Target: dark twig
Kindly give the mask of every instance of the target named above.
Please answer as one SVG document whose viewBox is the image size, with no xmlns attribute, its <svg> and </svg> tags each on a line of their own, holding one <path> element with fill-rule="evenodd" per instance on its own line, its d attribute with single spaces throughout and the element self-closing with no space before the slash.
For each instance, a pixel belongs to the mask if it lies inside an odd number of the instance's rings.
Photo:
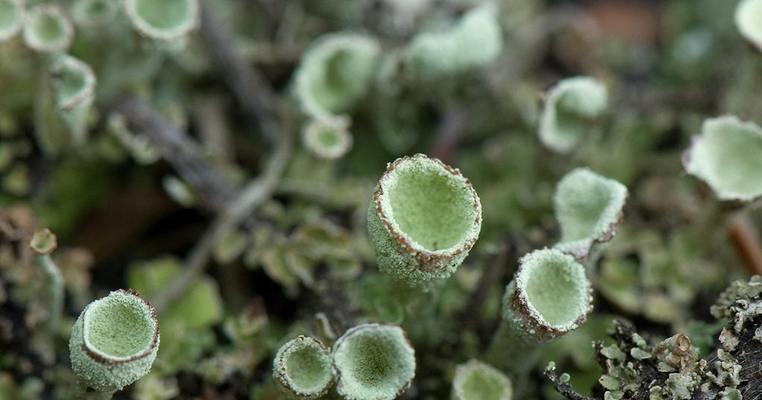
<svg viewBox="0 0 762 400">
<path fill-rule="evenodd" d="M 728 227 L 728 235 L 736 251 L 746 267 L 753 274 L 762 275 L 762 250 L 759 237 L 747 214 L 743 211 L 732 218 Z"/>
<path fill-rule="evenodd" d="M 207 44 L 216 67 L 220 72 L 229 88 L 252 122 L 260 127 L 263 133 L 269 140 L 274 141 L 278 130 L 274 118 L 276 114 L 275 100 L 271 89 L 265 79 L 254 69 L 247 65 L 236 52 L 229 34 L 214 16 L 206 1 L 201 1 L 201 22 L 200 31 Z"/>
<path fill-rule="evenodd" d="M 205 207 L 213 211 L 220 211 L 234 195 L 235 188 L 222 172 L 202 156 L 200 151 L 194 140 L 185 133 L 177 128 L 163 116 L 157 113 L 142 99 L 138 97 L 131 97 L 118 105 L 117 110 L 123 115 L 131 129 L 145 134 L 162 155 L 190 185 L 196 191 Z"/>
</svg>

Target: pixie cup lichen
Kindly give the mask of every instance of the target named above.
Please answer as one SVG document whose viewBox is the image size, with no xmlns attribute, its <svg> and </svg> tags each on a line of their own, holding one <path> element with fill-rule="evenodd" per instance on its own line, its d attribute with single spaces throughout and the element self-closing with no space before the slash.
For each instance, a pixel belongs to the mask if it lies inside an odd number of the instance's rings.
<svg viewBox="0 0 762 400">
<path fill-rule="evenodd" d="M 0 42 L 6 41 L 16 35 L 20 31 L 23 26 L 24 20 L 24 4 L 23 0 L 0 0 Z"/>
<path fill-rule="evenodd" d="M 73 135 L 76 143 L 83 143 L 86 132 L 86 125 L 90 110 L 94 100 L 95 94 L 96 79 L 93 70 L 85 63 L 73 57 L 66 55 L 61 55 L 53 64 L 51 70 L 52 80 L 58 112 Z"/>
<path fill-rule="evenodd" d="M 703 125 L 701 134 L 694 137 L 691 147 L 686 152 L 683 157 L 683 164 L 686 171 L 707 183 L 720 200 L 747 202 L 754 200 L 762 196 L 762 128 L 753 122 L 743 122 L 734 116 L 724 116 L 706 120 Z"/>
<path fill-rule="evenodd" d="M 457 366 L 452 386 L 451 400 L 511 400 L 513 396 L 511 381 L 499 370 L 491 366 L 477 360 L 471 360 L 466 363 Z"/>
<path fill-rule="evenodd" d="M 541 249 L 528 254 L 521 259 L 519 268 L 512 282 L 507 286 L 503 301 L 503 319 L 534 341 L 545 341 L 559 337 L 579 327 L 587 318 L 592 309 L 592 286 L 586 275 L 585 268 L 571 256 L 554 249 Z"/>
<path fill-rule="evenodd" d="M 70 356 L 72 368 L 82 384 L 98 392 L 113 393 L 136 381 L 148 373 L 156 357 L 160 341 L 159 326 L 154 308 L 135 293 L 127 290 L 112 291 L 108 296 L 91 302 L 82 312 L 73 327 L 69 343 Z"/>
<path fill-rule="evenodd" d="M 486 65 L 495 60 L 502 49 L 502 33 L 495 6 L 490 3 L 470 9 L 454 26 L 445 31 L 425 32 L 417 35 L 407 47 L 405 51 L 405 58 L 407 66 L 416 78 L 424 80 L 461 72 Z"/>
<path fill-rule="evenodd" d="M 554 247 L 579 259 L 586 258 L 594 244 L 608 241 L 614 236 L 616 226 L 621 219 L 628 192 L 626 187 L 617 181 L 601 176 L 586 168 L 578 168 L 565 175 L 558 184 L 554 196 L 555 213 L 560 225 L 561 235 L 561 241 Z"/>
<path fill-rule="evenodd" d="M 351 109 L 359 99 L 363 97 L 369 89 L 380 51 L 380 46 L 374 37 L 359 34 L 342 32 L 325 35 L 317 39 L 304 54 L 295 75 L 295 92 L 304 112 L 315 118 L 321 118 L 339 115 Z"/>
<path fill-rule="evenodd" d="M 35 7 L 28 11 L 26 15 L 23 31 L 23 38 L 26 45 L 30 48 L 43 53 L 53 53 L 66 51 L 70 46 L 74 37 L 74 28 L 72 23 L 60 8 L 55 5 L 43 4 Z"/>
<path fill-rule="evenodd" d="M 735 23 L 737 28 L 743 37 L 751 44 L 762 52 L 762 0 L 742 0 L 737 6 L 735 12 Z"/>
<path fill-rule="evenodd" d="M 348 119 L 339 117 L 328 117 L 324 118 L 311 120 L 304 129 L 302 137 L 304 146 L 318 157 L 331 160 L 340 158 L 346 154 L 351 148 L 353 139 L 348 130 Z"/>
<path fill-rule="evenodd" d="M 198 0 L 124 0 L 125 11 L 130 21 L 138 32 L 152 39 L 165 40 L 177 39 L 185 35 L 196 27 L 199 19 L 200 9 Z"/>
<path fill-rule="evenodd" d="M 436 279 L 444 279 L 452 275 L 466 257 L 478 238 L 481 229 L 482 211 L 480 200 L 470 181 L 456 169 L 422 154 L 400 158 L 389 164 L 386 171 L 377 184 L 368 212 L 368 227 L 369 237 L 375 249 L 380 270 L 411 285 L 421 285 Z"/>
<path fill-rule="evenodd" d="M 320 398 L 330 389 L 334 381 L 334 371 L 329 350 L 323 346 L 321 342 L 311 337 L 299 336 L 280 347 L 274 359 L 273 366 L 273 376 L 282 387 L 296 398 L 302 400 L 311 400 Z"/>
<path fill-rule="evenodd" d="M 401 328 L 392 325 L 364 324 L 350 329 L 335 342 L 333 350 L 333 358 L 338 378 L 337 392 L 344 400 L 390 400 L 397 399 L 410 385 L 415 375 L 416 366 L 415 353 Z"/>
<path fill-rule="evenodd" d="M 549 149 L 558 153 L 567 153 L 577 146 L 593 127 L 593 122 L 602 114 L 606 107 L 608 99 L 607 88 L 599 81 L 589 77 L 575 77 L 562 80 L 549 90 L 545 98 L 545 104 L 539 123 L 539 136 L 542 143 Z"/>
</svg>

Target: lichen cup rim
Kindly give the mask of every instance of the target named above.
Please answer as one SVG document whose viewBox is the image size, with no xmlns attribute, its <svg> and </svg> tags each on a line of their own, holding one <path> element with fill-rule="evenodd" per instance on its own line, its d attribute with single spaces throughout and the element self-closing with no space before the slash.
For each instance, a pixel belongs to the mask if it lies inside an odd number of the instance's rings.
<svg viewBox="0 0 762 400">
<path fill-rule="evenodd" d="M 734 115 L 728 114 L 706 119 L 702 124 L 700 133 L 692 136 L 690 145 L 682 154 L 681 162 L 686 172 L 706 184 L 720 201 L 726 202 L 732 204 L 741 205 L 754 202 L 762 198 L 762 192 L 754 194 L 745 195 L 738 193 L 728 193 L 720 188 L 717 179 L 706 175 L 705 171 L 697 170 L 698 167 L 694 164 L 695 158 L 694 154 L 697 147 L 701 145 L 702 140 L 708 130 L 713 128 L 720 124 L 734 124 L 738 127 L 749 130 L 758 136 L 762 141 L 762 127 L 751 121 L 745 121 Z"/>
<path fill-rule="evenodd" d="M 50 4 L 45 3 L 36 5 L 24 13 L 24 25 L 22 34 L 25 43 L 31 48 L 37 51 L 50 53 L 61 52 L 71 46 L 75 32 L 72 22 L 58 4 Z M 62 22 L 61 26 L 63 30 L 61 39 L 54 43 L 46 43 L 38 38 L 31 22 L 43 15 L 53 15 Z"/>
<path fill-rule="evenodd" d="M 316 155 L 327 160 L 333 160 L 341 158 L 349 152 L 353 144 L 353 137 L 349 131 L 350 119 L 345 116 L 329 116 L 325 117 L 311 119 L 304 127 L 302 131 L 302 139 L 305 146 Z M 331 146 L 322 144 L 318 136 L 323 129 L 327 129 L 335 131 L 335 135 L 338 139 L 337 143 Z"/>
<path fill-rule="evenodd" d="M 278 351 L 274 359 L 274 374 L 276 379 L 288 390 L 299 396 L 312 399 L 318 398 L 328 392 L 336 380 L 336 374 L 331 357 L 331 352 L 321 341 L 311 336 L 300 335 L 285 343 Z M 300 392 L 294 387 L 292 378 L 288 373 L 285 358 L 294 354 L 293 346 L 303 346 L 307 347 L 312 346 L 318 350 L 327 360 L 328 372 L 328 380 L 324 382 L 321 388 L 312 392 Z"/>
<path fill-rule="evenodd" d="M 16 11 L 18 12 L 18 16 L 4 31 L 0 30 L 0 42 L 7 40 L 15 36 L 20 31 L 23 29 L 24 23 L 26 16 L 26 9 L 25 11 L 26 1 L 24 0 L 4 0 L 9 2 L 12 5 L 16 7 Z"/>
<path fill-rule="evenodd" d="M 197 27 L 200 19 L 201 7 L 198 0 L 186 0 L 190 6 L 188 18 L 180 24 L 168 29 L 158 28 L 147 22 L 139 13 L 137 9 L 137 3 L 141 0 L 124 0 L 124 9 L 129 19 L 140 34 L 154 39 L 165 40 L 170 40 L 177 39 L 185 35 Z"/>
<path fill-rule="evenodd" d="M 624 211 L 629 195 L 627 187 L 614 179 L 601 175 L 586 167 L 579 167 L 569 172 L 559 181 L 554 194 L 554 201 L 556 217 L 561 224 L 558 212 L 560 201 L 559 192 L 564 183 L 571 179 L 584 174 L 589 178 L 597 180 L 611 189 L 612 196 L 593 227 L 593 233 L 587 237 L 573 240 L 560 241 L 553 247 L 582 260 L 587 258 L 594 245 L 610 241 L 616 234 L 616 230 L 624 217 Z"/>
<path fill-rule="evenodd" d="M 592 285 L 586 275 L 585 269 L 573 256 L 556 249 L 544 248 L 527 254 L 520 259 L 520 264 L 513 280 L 509 283 L 505 294 L 503 307 L 529 329 L 534 331 L 535 336 L 543 341 L 559 337 L 576 329 L 584 323 L 593 309 L 593 290 Z M 583 298 L 584 306 L 580 308 L 578 316 L 563 323 L 555 324 L 547 321 L 542 312 L 537 309 L 528 295 L 526 289 L 531 277 L 532 267 L 538 263 L 544 263 L 551 257 L 557 259 L 552 261 L 564 262 L 572 265 L 576 265 L 578 278 L 581 278 Z"/>
<path fill-rule="evenodd" d="M 748 7 L 753 6 L 759 7 L 755 11 L 762 13 L 762 0 L 741 0 L 736 6 L 734 14 L 734 22 L 742 37 L 753 47 L 762 53 L 762 27 L 760 27 L 756 37 L 749 34 L 746 23 L 747 21 L 745 13 L 749 11 Z"/>
<path fill-rule="evenodd" d="M 401 327 L 391 324 L 365 323 L 353 327 L 349 329 L 334 343 L 332 353 L 336 374 L 337 390 L 339 394 L 349 399 L 357 399 L 350 394 L 342 393 L 345 388 L 343 384 L 343 375 L 342 368 L 337 361 L 337 355 L 346 341 L 351 339 L 364 331 L 376 331 L 380 329 L 388 330 L 392 330 L 395 334 L 399 334 L 402 341 L 402 347 L 412 359 L 413 368 L 410 375 L 404 384 L 400 386 L 394 395 L 390 397 L 379 396 L 378 399 L 396 399 L 411 386 L 416 374 L 417 363 L 415 357 L 415 350 L 410 340 L 405 332 Z"/>
<path fill-rule="evenodd" d="M 300 58 L 300 62 L 295 72 L 293 90 L 303 112 L 313 118 L 324 118 L 339 117 L 342 113 L 325 107 L 314 95 L 312 87 L 316 79 L 315 71 L 319 71 L 323 63 L 343 51 L 366 51 L 371 54 L 373 58 L 378 58 L 382 50 L 376 38 L 360 31 L 350 30 L 342 30 L 323 34 L 310 43 Z M 366 85 L 371 86 L 372 75 Z"/>
<path fill-rule="evenodd" d="M 477 359 L 469 359 L 467 362 L 457 365 L 455 375 L 453 381 L 453 394 L 455 400 L 461 400 L 464 398 L 464 394 L 462 386 L 466 379 L 472 374 L 479 371 L 485 372 L 491 375 L 491 377 L 501 381 L 500 383 L 504 384 L 505 391 L 504 396 L 499 399 L 502 400 L 511 400 L 513 393 L 513 382 L 502 371 L 495 367 Z"/>
<path fill-rule="evenodd" d="M 63 70 L 75 70 L 84 77 L 84 81 L 83 88 L 65 101 L 58 105 L 62 111 L 70 111 L 87 100 L 93 97 L 95 93 L 96 81 L 95 73 L 89 65 L 78 59 L 72 56 L 66 55 L 62 55 L 54 64 L 52 70 L 54 74 L 63 72 Z"/>
<path fill-rule="evenodd" d="M 554 152 L 563 154 L 568 153 L 579 145 L 579 138 L 569 138 L 557 134 L 559 126 L 558 119 L 558 105 L 563 100 L 563 96 L 570 90 L 580 89 L 581 85 L 589 85 L 590 88 L 601 89 L 602 106 L 595 114 L 587 117 L 593 120 L 597 119 L 606 109 L 609 99 L 608 89 L 605 82 L 595 77 L 583 75 L 579 75 L 562 79 L 558 81 L 545 92 L 543 99 L 543 108 L 540 114 L 537 132 L 541 142 L 547 148 Z"/>
<path fill-rule="evenodd" d="M 111 292 L 108 296 L 98 299 L 89 304 L 82 313 L 82 349 L 87 356 L 98 363 L 112 365 L 122 364 L 132 362 L 150 356 L 158 345 L 159 341 L 160 329 L 156 311 L 154 307 L 133 290 L 129 289 L 120 289 Z M 126 356 L 116 356 L 102 351 L 90 342 L 88 333 L 88 315 L 95 308 L 108 301 L 112 295 L 131 297 L 135 298 L 145 308 L 147 319 L 153 326 L 152 336 L 145 348 Z"/>
<path fill-rule="evenodd" d="M 434 264 L 442 264 L 435 262 L 448 260 L 471 249 L 478 239 L 480 233 L 482 221 L 482 208 L 480 200 L 469 179 L 463 176 L 459 169 L 450 166 L 438 159 L 429 157 L 423 154 L 419 153 L 412 156 L 403 156 L 388 164 L 385 172 L 380 179 L 372 196 L 373 206 L 384 228 L 397 243 L 398 247 L 418 260 L 419 267 L 434 261 Z M 397 171 L 404 167 L 404 163 L 427 162 L 432 164 L 466 189 L 471 196 L 473 213 L 474 217 L 473 221 L 463 233 L 457 243 L 443 249 L 431 250 L 416 241 L 401 229 L 394 219 L 394 214 L 388 201 L 384 201 L 386 185 Z"/>
</svg>

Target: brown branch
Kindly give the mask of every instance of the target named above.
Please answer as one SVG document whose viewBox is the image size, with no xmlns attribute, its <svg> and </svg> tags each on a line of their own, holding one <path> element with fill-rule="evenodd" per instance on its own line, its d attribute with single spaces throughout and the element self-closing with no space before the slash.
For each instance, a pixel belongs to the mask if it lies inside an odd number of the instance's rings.
<svg viewBox="0 0 762 400">
<path fill-rule="evenodd" d="M 201 34 L 207 44 L 215 66 L 220 72 L 225 82 L 252 123 L 260 127 L 265 137 L 272 141 L 276 141 L 277 125 L 274 119 L 277 111 L 275 97 L 266 80 L 254 69 L 247 65 L 236 52 L 229 34 L 214 16 L 206 1 L 201 1 L 201 23 L 200 28 Z"/>
<path fill-rule="evenodd" d="M 736 251 L 746 267 L 753 274 L 762 275 L 762 248 L 760 244 L 759 236 L 746 213 L 742 212 L 732 218 L 727 229 L 728 236 Z"/>
<path fill-rule="evenodd" d="M 202 156 L 201 152 L 195 141 L 184 132 L 180 130 L 162 115 L 152 110 L 148 103 L 139 97 L 131 97 L 119 104 L 116 110 L 124 116 L 130 128 L 146 135 L 154 146 L 158 148 L 162 155 L 189 184 L 196 191 L 205 207 L 213 211 L 220 211 L 234 195 L 235 188 L 222 172 Z"/>
</svg>

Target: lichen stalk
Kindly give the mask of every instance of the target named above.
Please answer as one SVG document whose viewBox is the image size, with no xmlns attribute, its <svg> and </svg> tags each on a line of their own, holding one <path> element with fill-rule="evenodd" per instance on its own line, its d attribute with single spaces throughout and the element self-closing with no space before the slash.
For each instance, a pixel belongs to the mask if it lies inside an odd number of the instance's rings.
<svg viewBox="0 0 762 400">
<path fill-rule="evenodd" d="M 57 238 L 48 228 L 35 233 L 29 245 L 36 254 L 35 260 L 41 268 L 45 275 L 47 283 L 46 286 L 49 299 L 48 329 L 51 335 L 55 335 L 59 327 L 64 304 L 64 282 L 63 277 L 59 269 L 53 260 L 50 254 L 57 248 Z"/>
</svg>

